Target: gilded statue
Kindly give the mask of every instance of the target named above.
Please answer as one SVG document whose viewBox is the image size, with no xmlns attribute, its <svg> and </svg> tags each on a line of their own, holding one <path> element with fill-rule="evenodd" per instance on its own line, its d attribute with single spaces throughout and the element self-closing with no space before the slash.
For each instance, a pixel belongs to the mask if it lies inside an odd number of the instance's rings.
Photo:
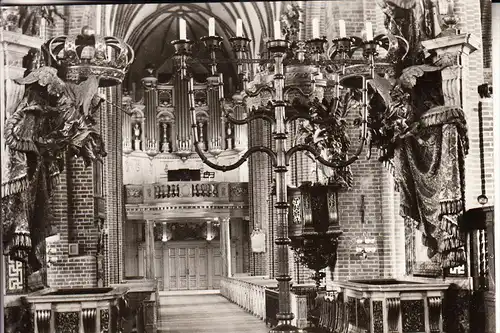
<svg viewBox="0 0 500 333">
<path fill-rule="evenodd" d="M 5 138 L 8 150 L 7 182 L 2 183 L 2 214 L 4 238 L 4 253 L 10 255 L 13 259 L 27 263 L 31 273 L 44 268 L 44 239 L 54 232 L 50 227 L 51 214 L 49 200 L 55 188 L 58 177 L 69 157 L 82 157 L 86 165 L 105 156 L 104 144 L 101 136 L 94 128 L 95 122 L 93 115 L 99 108 L 104 98 L 98 92 L 98 77 L 92 76 L 78 84 L 62 80 L 58 69 L 40 64 L 40 58 L 33 49 L 32 60 L 24 77 L 14 80 L 19 85 L 25 86 L 24 96 L 15 104 L 5 125 Z"/>
<path fill-rule="evenodd" d="M 42 6 L 19 6 L 19 12 L 18 25 L 21 30 L 23 34 L 34 36 L 40 36 L 41 23 L 42 19 L 46 20 L 50 26 L 53 26 L 55 17 L 58 17 L 66 21 L 66 17 L 59 11 L 56 5 L 44 5 Z"/>
<path fill-rule="evenodd" d="M 286 39 L 292 39 L 298 37 L 300 29 L 300 25 L 304 22 L 300 20 L 300 16 L 303 10 L 300 7 L 300 6 L 294 3 L 290 3 L 292 4 L 287 4 L 286 9 L 281 16 L 281 22 L 282 32 Z"/>
<path fill-rule="evenodd" d="M 420 59 L 422 48 L 420 42 L 424 40 L 435 38 L 441 34 L 444 26 L 440 13 L 440 9 L 443 5 L 441 0 L 375 0 L 385 15 L 385 19 L 384 24 L 388 32 L 398 36 L 404 37 L 408 42 L 412 51 L 407 58 L 410 64 L 414 64 Z"/>
<path fill-rule="evenodd" d="M 422 243 L 427 249 L 427 257 L 441 268 L 455 267 L 465 263 L 464 238 L 458 226 L 458 218 L 464 211 L 464 160 L 469 148 L 466 122 L 463 110 L 458 106 L 448 106 L 444 104 L 441 82 L 441 70 L 454 64 L 455 58 L 446 53 L 433 63 L 425 63 L 404 68 L 398 78 L 391 80 L 378 76 L 369 82 L 370 89 L 368 126 L 370 130 L 370 147 L 377 147 L 380 151 L 379 160 L 390 164 L 393 168 L 396 184 L 400 194 L 400 213 L 409 224 L 417 228 L 422 233 Z"/>
<path fill-rule="evenodd" d="M 299 124 L 297 134 L 294 140 L 296 144 L 302 144 L 311 145 L 319 151 L 321 157 L 327 161 L 347 160 L 347 156 L 350 148 L 350 139 L 348 135 L 348 127 L 347 116 L 350 109 L 356 108 L 358 97 L 358 91 L 353 90 L 343 95 L 339 100 L 332 99 L 330 100 L 324 99 L 320 102 L 317 98 L 310 102 L 306 107 L 299 103 L 294 103 L 293 106 L 297 111 L 306 112 L 312 109 L 311 119 L 307 120 L 302 120 Z M 351 170 L 349 166 L 342 168 L 334 168 L 328 167 L 316 161 L 315 157 L 307 153 L 308 157 L 315 161 L 315 168 L 316 182 L 324 184 L 335 184 L 347 188 L 351 188 L 353 179 Z"/>
</svg>

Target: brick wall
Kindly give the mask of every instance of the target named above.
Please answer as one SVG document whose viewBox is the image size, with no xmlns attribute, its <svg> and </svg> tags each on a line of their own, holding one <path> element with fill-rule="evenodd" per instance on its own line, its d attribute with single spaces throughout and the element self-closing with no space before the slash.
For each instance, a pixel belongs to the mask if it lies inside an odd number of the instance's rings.
<svg viewBox="0 0 500 333">
<path fill-rule="evenodd" d="M 340 195 L 340 217 L 344 232 L 340 240 L 337 268 L 330 278 L 337 279 L 400 275 L 404 272 L 403 227 L 398 205 L 399 194 L 394 192 L 392 176 L 377 161 L 361 158 L 353 167 L 355 182 L 353 189 Z M 55 220 L 62 240 L 53 245 L 64 259 L 64 264 L 49 269 L 49 280 L 54 286 L 69 281 L 74 281 L 81 274 L 80 267 L 86 266 L 84 275 L 89 274 L 84 283 L 95 280 L 95 266 L 90 259 L 95 252 L 93 244 L 96 238 L 95 228 L 90 217 L 91 205 L 88 196 L 91 179 L 91 169 L 84 170 L 80 162 L 75 161 L 70 163 L 54 196 L 53 203 Z M 483 40 L 483 50 L 474 52 L 468 59 L 469 75 L 464 78 L 464 98 L 471 142 L 471 148 L 466 164 L 467 174 L 466 188 L 467 208 L 475 206 L 476 198 L 480 193 L 479 174 L 477 107 L 478 98 L 476 87 L 485 81 L 483 67 L 489 67 L 491 55 L 488 35 L 491 18 L 486 0 L 458 0 L 456 11 L 461 20 L 459 27 L 463 32 L 470 32 Z M 105 139 L 109 155 L 105 161 L 106 203 L 108 235 L 108 282 L 118 282 L 121 277 L 123 264 L 122 243 L 122 182 L 121 143 L 121 118 L 117 110 L 108 109 L 105 119 Z M 276 270 L 274 244 L 275 218 L 269 194 L 273 173 L 267 155 L 261 154 L 251 156 L 249 161 L 250 231 L 257 227 L 267 231 L 267 254 L 250 255 L 249 270 L 254 275 L 273 275 Z M 311 17 L 319 17 L 322 30 L 330 40 L 338 36 L 338 19 L 345 19 L 348 35 L 361 35 L 365 21 L 373 22 L 375 34 L 383 31 L 383 14 L 373 1 L 338 0 L 334 1 L 304 3 L 305 23 L 305 36 L 311 36 Z M 91 6 L 66 6 L 61 9 L 70 17 L 65 25 L 57 18 L 55 27 L 48 28 L 49 36 L 78 32 L 84 24 L 91 24 L 95 18 Z M 491 203 L 493 200 L 493 138 L 492 133 L 493 119 L 491 102 L 487 101 L 483 109 L 484 117 L 487 188 Z M 289 180 L 296 185 L 305 180 L 314 180 L 311 170 L 312 162 L 302 154 L 298 154 L 290 164 Z M 351 241 L 361 236 L 363 232 L 377 239 L 377 252 L 362 261 L 354 256 Z M 270 129 L 259 120 L 249 126 L 249 145 L 270 144 Z M 307 282 L 311 272 L 304 267 L 295 263 L 290 252 L 290 273 L 296 282 Z M 67 258 L 67 243 L 72 241 L 82 244 L 85 257 Z M 365 224 L 361 226 L 359 205 L 362 194 L 366 196 Z M 108 97 L 119 103 L 119 95 L 108 90 Z M 73 200 L 72 210 L 68 211 L 66 201 Z M 482 8 L 482 15 L 476 8 Z"/>
<path fill-rule="evenodd" d="M 470 144 L 469 154 L 466 160 L 466 209 L 478 207 L 477 196 L 481 194 L 480 182 L 476 180 L 480 179 L 479 148 L 479 130 L 477 108 L 479 97 L 477 93 L 477 86 L 485 82 L 484 67 L 488 65 L 488 60 L 483 61 L 484 51 L 480 49 L 470 55 L 466 61 L 466 65 L 468 69 L 463 80 L 463 97 L 464 109 L 468 125 Z M 481 7 L 481 1 L 477 0 L 462 0 L 456 2 L 456 8 L 455 13 L 460 19 L 458 27 L 463 33 L 470 33 L 484 42 L 483 33 L 483 25 L 487 26 L 488 15 L 485 15 L 485 20 L 481 21 L 481 11 L 477 9 Z M 494 198 L 494 180 L 493 176 L 494 172 L 493 159 L 493 111 L 491 107 L 486 106 L 483 110 L 485 153 L 485 163 L 486 185 L 487 194 L 492 204 Z M 491 33 L 491 26 L 487 31 L 486 35 Z M 487 44 L 481 46 L 488 48 Z"/>
<path fill-rule="evenodd" d="M 249 158 L 249 201 L 250 233 L 254 228 L 259 228 L 265 231 L 268 231 L 269 211 L 268 195 L 270 191 L 271 178 L 272 172 L 269 159 L 265 154 L 255 154 Z M 268 125 L 264 125 L 263 120 L 258 120 L 249 124 L 248 128 L 249 138 L 249 146 L 269 144 L 269 140 L 270 130 Z M 270 274 L 268 264 L 270 261 L 267 255 L 269 251 L 265 253 L 253 253 L 250 262 L 250 272 L 254 275 L 266 275 Z M 266 236 L 267 246 L 268 250 L 272 248 L 270 244 L 273 240 L 270 233 L 267 232 Z"/>
<path fill-rule="evenodd" d="M 483 48 L 482 46 L 484 66 L 486 68 L 491 68 L 491 63 L 492 41 L 492 7 L 491 9 L 492 4 L 491 0 L 481 0 L 481 20 L 482 36 L 482 40 Z"/>
<path fill-rule="evenodd" d="M 395 255 L 396 244 L 400 244 L 403 236 L 403 223 L 397 215 L 383 215 L 382 210 L 390 206 L 397 212 L 397 196 L 387 170 L 376 160 L 368 161 L 362 159 L 352 167 L 356 180 L 352 190 L 341 194 L 339 200 L 341 222 L 345 231 L 340 240 L 338 265 L 333 277 L 337 279 L 394 275 L 404 270 L 404 254 Z M 383 30 L 383 14 L 372 1 L 344 1 L 312 1 L 304 4 L 304 34 L 306 38 L 312 35 L 312 17 L 320 18 L 320 31 L 325 33 L 328 40 L 338 37 L 338 18 L 346 21 L 347 34 L 361 36 L 365 20 L 373 23 L 375 35 Z M 257 222 L 265 219 L 254 213 L 269 210 L 268 245 L 267 259 L 268 263 L 268 271 L 270 276 L 277 273 L 276 252 L 273 240 L 277 226 L 273 205 L 275 200 L 269 200 L 267 193 L 269 186 L 266 180 L 273 177 L 263 167 L 267 156 L 253 156 L 250 162 L 250 186 L 253 190 L 251 194 L 251 221 Z M 314 164 L 305 154 L 300 153 L 292 158 L 288 176 L 289 182 L 297 187 L 303 181 L 315 181 Z M 361 236 L 363 232 L 377 238 L 377 244 L 380 249 L 377 253 L 362 261 L 352 255 L 353 247 L 349 241 Z M 294 254 L 290 250 L 289 257 L 290 274 L 294 283 L 310 283 L 311 270 L 296 262 Z M 361 226 L 359 206 L 361 194 L 366 195 L 366 207 L 365 216 L 367 224 Z M 250 128 L 251 137 L 263 137 L 259 122 Z M 294 124 L 289 132 L 292 136 L 296 129 Z M 291 138 L 288 142 L 288 148 L 293 144 Z M 259 203 L 263 203 L 258 208 L 254 205 Z M 258 142 L 251 140 L 250 145 Z"/>
<path fill-rule="evenodd" d="M 70 277 L 81 275 L 85 277 L 85 284 L 95 285 L 96 281 L 96 263 L 95 259 L 98 231 L 94 221 L 93 192 L 93 168 L 84 168 L 82 160 L 74 160 L 68 165 L 66 186 L 68 194 L 68 206 L 70 207 L 65 228 L 63 218 L 60 222 L 62 229 L 67 228 L 67 239 L 60 241 L 63 245 L 69 242 L 78 243 L 84 257 L 70 258 L 52 268 L 54 277 L 50 280 L 57 284 L 61 276 L 66 277 L 66 281 L 73 281 L 77 287 L 81 281 Z M 122 243 L 123 237 L 122 222 L 123 206 L 122 197 L 123 179 L 121 157 L 121 116 L 116 109 L 104 106 L 102 112 L 102 129 L 108 155 L 105 159 L 103 177 L 105 182 L 106 214 L 105 227 L 108 231 L 105 251 L 108 255 L 106 259 L 106 283 L 117 283 L 123 278 L 123 250 Z M 60 24 L 52 29 L 51 34 L 55 35 L 63 33 L 75 34 L 81 31 L 82 26 L 89 25 L 94 27 L 95 15 L 95 6 L 66 6 L 63 10 L 68 18 L 62 32 Z M 107 99 L 118 103 L 121 97 L 121 87 L 106 89 Z M 62 204 L 56 201 L 56 205 Z"/>
<path fill-rule="evenodd" d="M 122 120 L 121 113 L 114 107 L 106 107 L 104 116 L 105 122 L 103 134 L 105 139 L 106 149 L 108 153 L 104 160 L 104 176 L 106 207 L 106 216 L 105 227 L 108 231 L 107 258 L 107 283 L 119 283 L 123 277 L 123 246 L 122 242 L 123 238 L 123 204 L 122 200 L 123 194 L 123 165 L 121 160 L 122 156 L 122 145 L 121 138 Z M 120 106 L 121 97 L 121 86 L 114 88 L 106 88 L 106 94 L 107 98 Z"/>
<path fill-rule="evenodd" d="M 55 254 L 60 260 L 49 268 L 47 274 L 48 286 L 53 287 L 69 287 L 96 286 L 97 282 L 96 269 L 96 256 L 98 233 L 97 227 L 94 221 L 93 176 L 93 167 L 85 167 L 82 160 L 67 156 L 66 166 L 61 179 L 52 199 L 54 222 L 56 228 L 60 236 L 60 240 L 47 246 L 57 249 Z M 56 25 L 47 28 L 48 38 L 64 34 L 72 34 L 80 32 L 82 26 L 90 23 L 93 11 L 92 6 L 63 6 L 60 11 L 68 17 L 66 22 L 56 18 Z M 78 244 L 80 254 L 76 256 L 69 256 L 67 246 L 71 243 Z"/>
</svg>

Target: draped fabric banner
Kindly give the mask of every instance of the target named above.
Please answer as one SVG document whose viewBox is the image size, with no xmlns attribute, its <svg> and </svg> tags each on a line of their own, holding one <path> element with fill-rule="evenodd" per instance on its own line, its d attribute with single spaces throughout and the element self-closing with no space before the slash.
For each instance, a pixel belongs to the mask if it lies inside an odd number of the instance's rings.
<svg viewBox="0 0 500 333">
<path fill-rule="evenodd" d="M 464 209 L 464 159 L 468 149 L 467 129 L 464 114 L 460 108 L 445 106 L 440 106 L 428 110 L 420 119 L 422 127 L 417 136 L 405 138 L 395 157 L 395 174 L 399 191 L 401 196 L 401 214 L 405 219 L 409 219 L 422 233 L 422 242 L 428 248 L 427 255 L 432 261 L 438 263 L 444 268 L 459 266 L 466 262 L 464 250 L 464 239 L 459 230 L 457 219 Z"/>
</svg>

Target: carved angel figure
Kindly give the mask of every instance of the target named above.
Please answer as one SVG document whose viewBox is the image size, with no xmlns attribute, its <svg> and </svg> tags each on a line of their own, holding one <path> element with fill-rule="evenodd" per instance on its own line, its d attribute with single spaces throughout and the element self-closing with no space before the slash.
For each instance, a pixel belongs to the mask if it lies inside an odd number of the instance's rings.
<svg viewBox="0 0 500 333">
<path fill-rule="evenodd" d="M 463 110 L 457 105 L 445 105 L 441 84 L 440 70 L 455 63 L 452 55 L 444 55 L 432 63 L 412 66 L 403 69 L 400 76 L 392 82 L 379 76 L 369 81 L 370 93 L 368 126 L 371 133 L 371 145 L 375 146 L 382 152 L 379 160 L 391 163 L 400 196 L 400 212 L 406 222 L 417 228 L 422 233 L 422 244 L 427 247 L 428 259 L 444 268 L 459 266 L 465 263 L 464 240 L 458 225 L 457 218 L 464 210 L 464 159 L 468 149 L 467 127 Z"/>
<path fill-rule="evenodd" d="M 385 14 L 385 27 L 392 34 L 404 37 L 408 41 L 410 46 L 409 59 L 415 62 L 418 58 L 421 50 L 421 41 L 433 38 L 437 36 L 441 33 L 441 28 L 443 24 L 439 12 L 439 1 L 435 0 L 376 0 L 379 6 Z"/>
<path fill-rule="evenodd" d="M 344 95 L 341 99 L 337 100 L 333 99 L 329 101 L 325 99 L 321 102 L 317 99 L 311 102 L 308 110 L 299 104 L 295 103 L 294 108 L 299 111 L 306 112 L 310 110 L 312 112 L 310 120 L 303 121 L 299 124 L 298 133 L 295 139 L 297 145 L 301 143 L 313 146 L 319 151 L 321 157 L 329 162 L 341 160 L 346 160 L 350 145 L 350 140 L 347 132 L 348 128 L 347 123 L 347 112 L 357 104 L 354 91 Z M 332 168 L 323 165 L 312 156 L 310 156 L 312 160 L 316 162 L 316 173 L 317 181 L 321 183 L 335 183 L 348 188 L 352 185 L 352 174 L 349 167 L 341 168 Z"/>
<path fill-rule="evenodd" d="M 50 26 L 53 26 L 55 17 L 56 16 L 64 20 L 66 20 L 65 16 L 59 12 L 57 6 L 53 5 L 45 5 L 43 6 L 19 6 L 19 16 L 18 25 L 21 29 L 22 33 L 27 35 L 38 36 L 40 35 L 40 30 L 41 20 L 44 19 L 48 22 Z"/>
<path fill-rule="evenodd" d="M 102 158 L 105 154 L 104 144 L 100 135 L 93 127 L 95 122 L 92 116 L 104 98 L 98 94 L 98 77 L 92 76 L 79 84 L 63 81 L 58 75 L 57 69 L 49 66 L 36 67 L 24 77 L 14 81 L 18 84 L 25 86 L 25 93 L 21 100 L 16 104 L 5 125 L 5 137 L 9 155 L 7 170 L 7 182 L 2 183 L 2 215 L 4 235 L 4 252 L 16 260 L 27 262 L 33 273 L 44 266 L 44 239 L 51 233 L 50 224 L 49 199 L 58 177 L 65 164 L 65 155 L 82 157 L 88 166 L 93 160 Z"/>
<path fill-rule="evenodd" d="M 300 19 L 300 15 L 303 10 L 301 9 L 299 5 L 293 3 L 287 5 L 285 12 L 281 16 L 281 21 L 283 33 L 288 40 L 294 37 L 298 37 L 299 30 L 300 28 L 300 24 L 304 24 Z"/>
</svg>

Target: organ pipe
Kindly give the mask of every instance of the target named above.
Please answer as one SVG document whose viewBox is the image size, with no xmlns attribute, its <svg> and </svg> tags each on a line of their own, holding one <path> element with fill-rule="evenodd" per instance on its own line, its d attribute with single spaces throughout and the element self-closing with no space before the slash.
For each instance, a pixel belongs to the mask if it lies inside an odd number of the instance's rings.
<svg viewBox="0 0 500 333">
<path fill-rule="evenodd" d="M 158 105 L 157 78 L 150 76 L 142 79 L 144 89 L 145 115 L 146 120 L 145 133 L 146 140 L 151 143 L 158 142 L 158 129 L 156 115 L 156 109 Z"/>
</svg>

